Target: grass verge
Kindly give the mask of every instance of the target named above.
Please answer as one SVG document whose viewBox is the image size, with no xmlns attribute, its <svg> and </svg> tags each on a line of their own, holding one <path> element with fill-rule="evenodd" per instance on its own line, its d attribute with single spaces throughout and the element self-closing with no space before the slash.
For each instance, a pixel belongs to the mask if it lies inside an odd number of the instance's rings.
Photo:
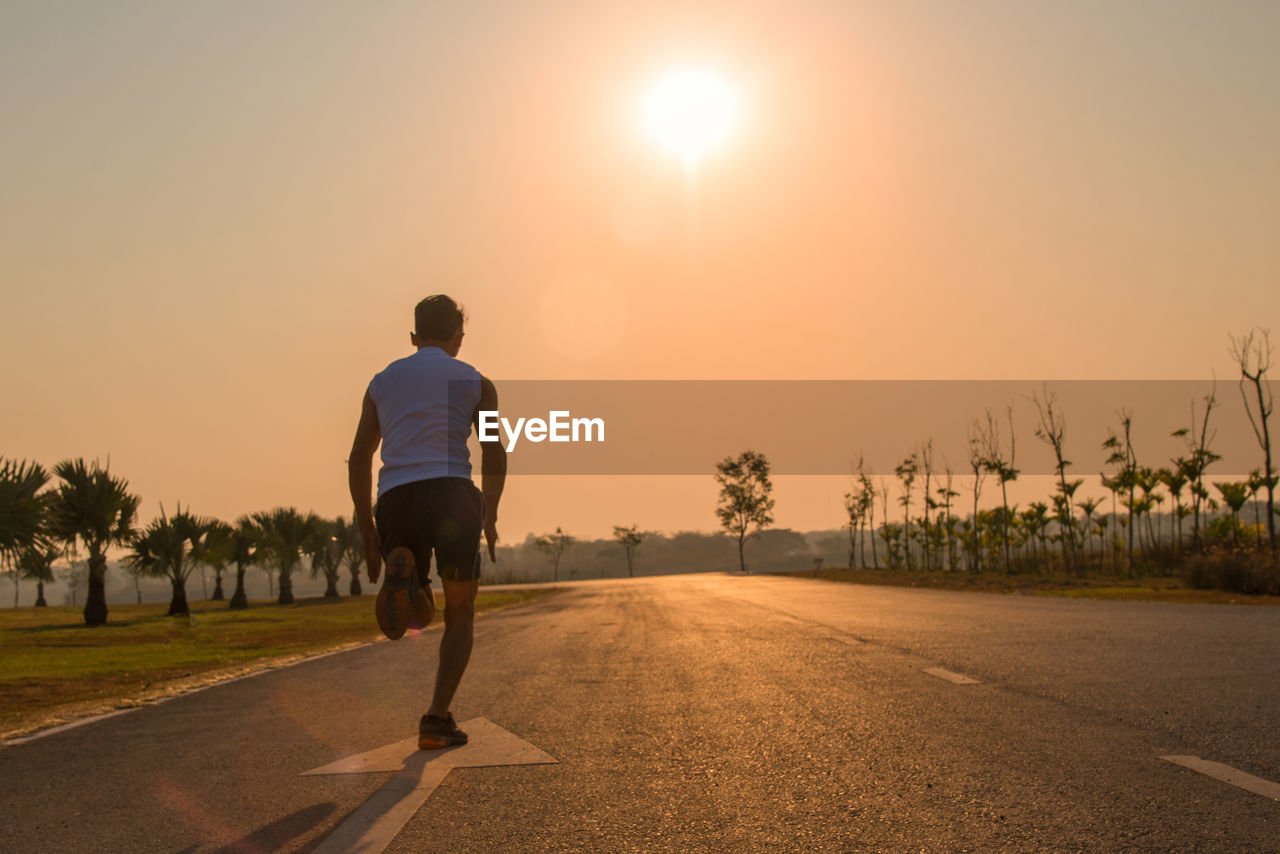
<svg viewBox="0 0 1280 854">
<path fill-rule="evenodd" d="M 1061 575 L 1045 575 L 918 571 L 875 569 L 822 568 L 785 574 L 795 577 L 806 577 L 839 582 L 992 593 L 1116 600 L 1224 604 L 1280 605 L 1280 596 L 1248 595 L 1218 590 L 1193 589 L 1183 579 L 1175 577 L 1153 577 L 1130 579 L 1112 576 L 1092 576 L 1083 578 Z"/>
<path fill-rule="evenodd" d="M 85 627 L 81 608 L 63 607 L 3 609 L 0 619 L 0 741 L 80 717 L 155 701 L 259 670 L 281 666 L 315 654 L 384 639 L 373 618 L 374 595 L 336 599 L 312 598 L 282 607 L 269 600 L 252 602 L 250 609 L 231 611 L 224 602 L 193 602 L 190 617 L 167 617 L 167 604 L 112 605 L 107 626 Z M 496 592 L 481 591 L 476 601 L 479 614 L 524 604 L 555 591 L 550 587 Z M 438 630 L 438 621 L 425 631 Z"/>
</svg>

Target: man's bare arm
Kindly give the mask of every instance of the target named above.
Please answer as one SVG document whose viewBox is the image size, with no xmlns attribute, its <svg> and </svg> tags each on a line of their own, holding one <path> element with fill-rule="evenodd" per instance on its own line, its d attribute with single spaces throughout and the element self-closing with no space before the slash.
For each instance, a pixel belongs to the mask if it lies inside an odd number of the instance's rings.
<svg viewBox="0 0 1280 854">
<path fill-rule="evenodd" d="M 381 434 L 375 405 L 366 391 L 363 401 L 361 415 L 348 461 L 349 488 L 354 507 L 355 521 L 363 541 L 370 583 L 376 583 L 381 569 L 381 548 L 373 517 L 372 506 L 372 477 L 371 473 L 373 457 L 381 440 Z"/>
<path fill-rule="evenodd" d="M 504 489 L 507 470 L 506 453 L 500 442 L 482 442 L 481 447 L 481 456 L 482 491 L 485 507 L 484 533 L 491 561 L 496 561 L 496 545 L 498 538 L 496 526 L 498 506 Z M 492 382 L 486 378 L 482 378 L 482 390 L 480 402 L 473 420 L 478 432 L 479 411 L 495 411 L 499 408 L 496 389 Z"/>
</svg>

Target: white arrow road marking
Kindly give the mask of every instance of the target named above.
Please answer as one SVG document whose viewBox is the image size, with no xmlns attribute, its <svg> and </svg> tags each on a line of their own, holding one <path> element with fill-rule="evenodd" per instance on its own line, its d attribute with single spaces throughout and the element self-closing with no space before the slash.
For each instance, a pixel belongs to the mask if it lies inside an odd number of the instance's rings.
<svg viewBox="0 0 1280 854">
<path fill-rule="evenodd" d="M 945 669 L 940 667 L 924 668 L 924 672 L 936 677 L 953 683 L 958 685 L 975 684 L 979 684 L 980 680 L 974 679 Z"/>
<path fill-rule="evenodd" d="M 395 772 L 394 776 L 339 826 L 314 850 L 315 854 L 335 854 L 360 851 L 364 854 L 375 854 L 385 849 L 453 768 L 557 763 L 553 757 L 484 718 L 476 718 L 460 724 L 469 736 L 469 744 L 459 747 L 430 751 L 418 750 L 416 737 L 400 741 L 305 772 L 300 776 L 356 773 Z"/>
<path fill-rule="evenodd" d="M 1258 777 L 1224 764 L 1205 760 L 1195 756 L 1177 755 L 1168 755 L 1161 758 L 1251 792 L 1276 800 L 1280 800 L 1280 784 Z"/>
</svg>

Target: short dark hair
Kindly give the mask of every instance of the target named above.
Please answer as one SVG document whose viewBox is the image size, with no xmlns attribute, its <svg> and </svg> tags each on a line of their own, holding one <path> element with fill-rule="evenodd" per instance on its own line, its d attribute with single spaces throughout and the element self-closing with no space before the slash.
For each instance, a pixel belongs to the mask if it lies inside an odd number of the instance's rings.
<svg viewBox="0 0 1280 854">
<path fill-rule="evenodd" d="M 414 313 L 415 321 L 415 332 L 419 338 L 446 341 L 450 339 L 461 329 L 465 319 L 464 310 L 448 295 L 436 294 L 425 298 L 416 305 Z"/>
</svg>

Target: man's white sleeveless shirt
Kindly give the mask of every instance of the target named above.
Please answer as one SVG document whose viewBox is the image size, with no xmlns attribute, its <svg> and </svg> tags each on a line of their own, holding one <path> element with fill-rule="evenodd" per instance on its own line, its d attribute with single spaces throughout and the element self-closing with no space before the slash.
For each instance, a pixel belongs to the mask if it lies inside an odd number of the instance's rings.
<svg viewBox="0 0 1280 854">
<path fill-rule="evenodd" d="M 381 453 L 382 463 L 378 479 L 378 498 L 395 486 L 440 477 L 471 477 L 471 467 L 467 442 L 481 394 L 481 374 L 470 365 L 454 358 L 438 347 L 428 346 L 392 363 L 370 381 L 368 392 L 376 408 L 382 439 Z"/>
</svg>

